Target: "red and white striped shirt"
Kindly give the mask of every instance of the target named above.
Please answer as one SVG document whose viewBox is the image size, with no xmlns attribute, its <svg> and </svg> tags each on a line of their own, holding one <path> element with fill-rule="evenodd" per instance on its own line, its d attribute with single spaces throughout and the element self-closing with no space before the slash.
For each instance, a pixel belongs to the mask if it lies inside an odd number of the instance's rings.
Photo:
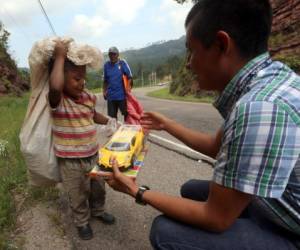
<svg viewBox="0 0 300 250">
<path fill-rule="evenodd" d="M 63 95 L 62 99 L 58 107 L 52 110 L 53 125 L 52 130 L 53 131 L 54 147 L 55 153 L 57 157 L 66 158 L 85 158 L 94 155 L 98 150 L 98 145 L 96 135 L 96 126 L 93 119 L 95 110 L 96 99 L 95 95 L 89 93 L 84 90 L 79 100 L 75 100 L 70 97 Z"/>
</svg>

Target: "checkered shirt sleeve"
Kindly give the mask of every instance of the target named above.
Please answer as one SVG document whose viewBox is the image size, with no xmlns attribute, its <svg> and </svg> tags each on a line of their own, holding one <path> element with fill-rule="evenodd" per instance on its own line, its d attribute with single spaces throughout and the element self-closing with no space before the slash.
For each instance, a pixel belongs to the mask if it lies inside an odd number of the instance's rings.
<svg viewBox="0 0 300 250">
<path fill-rule="evenodd" d="M 228 119 L 225 123 L 222 147 L 217 157 L 213 179 L 217 183 L 226 187 L 235 189 L 247 193 L 263 197 L 280 198 L 285 189 L 292 171 L 300 154 L 300 129 L 293 121 L 284 109 L 271 102 L 261 101 L 251 101 L 253 102 L 237 103 Z"/>
</svg>

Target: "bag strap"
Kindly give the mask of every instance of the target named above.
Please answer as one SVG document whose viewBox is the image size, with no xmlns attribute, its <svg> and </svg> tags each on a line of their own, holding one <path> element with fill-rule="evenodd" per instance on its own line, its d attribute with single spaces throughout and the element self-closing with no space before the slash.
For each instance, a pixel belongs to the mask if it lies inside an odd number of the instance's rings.
<svg viewBox="0 0 300 250">
<path fill-rule="evenodd" d="M 118 61 L 122 74 L 123 86 L 125 90 L 126 93 L 129 89 L 130 91 L 131 86 L 129 86 L 128 81 L 128 76 L 125 74 L 124 69 L 121 62 L 121 58 L 119 61 L 119 63 Z"/>
</svg>

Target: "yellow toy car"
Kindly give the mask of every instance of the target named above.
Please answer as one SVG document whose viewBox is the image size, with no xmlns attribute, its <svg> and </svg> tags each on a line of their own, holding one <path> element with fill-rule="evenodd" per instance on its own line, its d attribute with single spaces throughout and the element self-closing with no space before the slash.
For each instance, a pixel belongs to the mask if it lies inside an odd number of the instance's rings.
<svg viewBox="0 0 300 250">
<path fill-rule="evenodd" d="M 109 161 L 111 156 L 115 156 L 118 163 L 120 167 L 119 166 L 120 171 L 124 171 L 133 166 L 136 159 L 142 150 L 144 146 L 144 134 L 141 125 L 121 125 L 111 138 L 99 151 L 99 160 L 98 164 L 102 170 L 112 171 L 112 167 Z"/>
</svg>

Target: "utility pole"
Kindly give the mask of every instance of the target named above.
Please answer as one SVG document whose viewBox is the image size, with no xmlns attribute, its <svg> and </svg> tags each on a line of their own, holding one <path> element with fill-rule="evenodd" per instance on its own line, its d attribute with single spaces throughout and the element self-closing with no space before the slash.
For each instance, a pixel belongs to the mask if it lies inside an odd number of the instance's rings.
<svg viewBox="0 0 300 250">
<path fill-rule="evenodd" d="M 144 82 L 143 71 L 141 71 L 141 77 L 142 83 L 142 87 L 144 87 Z"/>
</svg>

